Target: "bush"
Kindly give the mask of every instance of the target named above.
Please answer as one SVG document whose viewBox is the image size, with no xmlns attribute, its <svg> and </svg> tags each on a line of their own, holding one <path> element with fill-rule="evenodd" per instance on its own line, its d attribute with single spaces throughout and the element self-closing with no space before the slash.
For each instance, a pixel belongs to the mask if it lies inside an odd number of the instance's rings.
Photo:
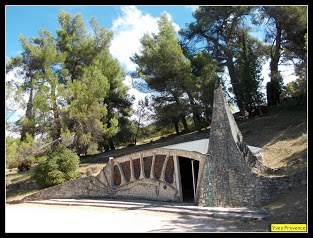
<svg viewBox="0 0 313 238">
<path fill-rule="evenodd" d="M 9 136 L 6 137 L 6 168 L 18 168 L 20 172 L 29 170 L 31 166 L 36 160 L 36 159 L 33 155 L 36 150 L 40 147 L 41 147 L 41 142 L 35 143 L 34 140 L 31 135 L 27 133 L 26 135 L 26 139 L 24 141 L 20 141 L 20 138 L 13 138 Z M 38 156 L 38 153 L 36 153 L 36 156 Z"/>
<path fill-rule="evenodd" d="M 20 160 L 18 163 L 18 171 L 21 172 L 27 171 L 30 170 L 31 166 L 37 161 L 37 158 L 33 156 L 31 156 L 25 159 Z"/>
<path fill-rule="evenodd" d="M 7 136 L 9 137 L 6 137 L 6 168 L 9 169 L 16 168 L 18 165 L 18 153 L 17 153 L 19 146 L 19 139 L 16 139 L 12 137 Z"/>
<path fill-rule="evenodd" d="M 31 168 L 32 162 L 29 160 L 25 159 L 25 160 L 19 162 L 18 167 L 18 171 L 21 172 L 27 171 Z"/>
<path fill-rule="evenodd" d="M 38 166 L 35 170 L 33 177 L 39 186 L 43 188 L 52 186 L 80 177 L 80 173 L 78 171 L 80 161 L 78 155 L 73 152 L 65 147 L 65 146 L 60 144 L 53 148 L 52 152 L 46 157 L 41 157 L 41 161 Z"/>
</svg>

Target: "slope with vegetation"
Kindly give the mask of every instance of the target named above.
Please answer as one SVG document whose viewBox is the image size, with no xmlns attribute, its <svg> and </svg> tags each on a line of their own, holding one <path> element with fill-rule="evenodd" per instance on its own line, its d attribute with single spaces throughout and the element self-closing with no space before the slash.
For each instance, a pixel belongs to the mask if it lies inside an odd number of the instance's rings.
<svg viewBox="0 0 313 238">
<path fill-rule="evenodd" d="M 287 104 L 269 109 L 263 116 L 259 116 L 249 119 L 237 119 L 238 126 L 243 135 L 244 140 L 247 144 L 263 148 L 264 164 L 271 168 L 282 168 L 288 166 L 284 173 L 285 175 L 307 167 L 307 113 L 305 105 Z M 178 135 L 176 134 L 171 134 L 163 137 L 153 138 L 143 141 L 136 146 L 122 148 L 92 156 L 84 156 L 80 158 L 79 170 L 83 176 L 89 175 L 97 173 L 106 163 L 108 156 L 116 157 L 137 151 L 143 150 L 186 141 L 203 138 L 209 138 L 209 128 L 200 132 L 196 131 Z M 10 185 L 8 187 L 7 193 L 9 200 L 11 197 L 11 188 L 20 187 L 15 183 L 30 183 L 31 179 L 30 175 L 33 174 L 35 165 L 28 171 L 18 173 L 17 168 L 7 169 L 7 181 Z M 25 185 L 19 186 L 23 189 Z"/>
</svg>

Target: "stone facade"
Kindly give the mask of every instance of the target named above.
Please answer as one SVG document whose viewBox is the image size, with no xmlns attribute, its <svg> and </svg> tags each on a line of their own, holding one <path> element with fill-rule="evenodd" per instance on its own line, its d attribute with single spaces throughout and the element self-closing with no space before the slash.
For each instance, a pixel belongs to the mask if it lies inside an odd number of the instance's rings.
<svg viewBox="0 0 313 238">
<path fill-rule="evenodd" d="M 24 198 L 24 201 L 62 198 L 127 198 L 146 199 L 162 201 L 183 201 L 183 197 L 180 173 L 179 161 L 179 157 L 188 158 L 199 161 L 199 171 L 203 170 L 203 165 L 208 156 L 199 153 L 172 149 L 159 148 L 157 149 L 148 150 L 109 160 L 109 163 L 95 176 L 91 176 L 70 181 L 43 190 L 39 192 Z"/>
<path fill-rule="evenodd" d="M 227 103 L 224 93 L 220 87 L 215 90 L 212 120 L 208 154 L 175 149 L 157 148 L 133 153 L 109 160 L 106 166 L 95 176 L 91 176 L 70 181 L 45 189 L 26 197 L 22 201 L 58 198 L 129 198 L 184 202 L 182 177 L 180 167 L 181 158 L 188 158 L 192 163 L 194 198 L 194 203 L 199 206 L 221 207 L 237 207 L 261 205 L 282 194 L 290 188 L 303 186 L 307 185 L 307 169 L 288 176 L 267 177 L 258 175 L 255 171 L 271 169 L 262 164 L 262 156 L 253 153 L 245 143 Z M 193 164 L 195 160 L 199 164 L 195 179 Z"/>
</svg>

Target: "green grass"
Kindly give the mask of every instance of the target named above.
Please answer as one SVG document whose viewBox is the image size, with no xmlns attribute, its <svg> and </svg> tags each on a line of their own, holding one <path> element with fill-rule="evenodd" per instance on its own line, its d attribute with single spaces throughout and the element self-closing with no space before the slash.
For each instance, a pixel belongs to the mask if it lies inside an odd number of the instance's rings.
<svg viewBox="0 0 313 238">
<path fill-rule="evenodd" d="M 11 185 L 6 188 L 6 200 L 8 201 L 17 200 L 36 192 L 39 191 L 38 187 L 37 187 L 35 182 L 32 178 L 32 176 L 34 172 L 34 168 L 33 168 L 28 171 L 22 172 L 18 172 L 17 168 L 13 170 L 14 169 L 7 170 L 6 181 L 6 182 L 10 184 Z"/>
<path fill-rule="evenodd" d="M 22 173 L 16 174 L 11 176 L 10 181 L 14 183 L 16 183 L 24 181 L 29 180 L 31 176 L 31 173 L 27 173 L 27 172 L 23 174 L 20 174 Z"/>
<path fill-rule="evenodd" d="M 18 189 L 7 189 L 6 192 L 6 201 L 9 202 L 15 200 L 19 200 L 25 197 L 26 196 L 30 195 L 39 191 L 41 190 L 37 188 L 20 188 Z"/>
</svg>

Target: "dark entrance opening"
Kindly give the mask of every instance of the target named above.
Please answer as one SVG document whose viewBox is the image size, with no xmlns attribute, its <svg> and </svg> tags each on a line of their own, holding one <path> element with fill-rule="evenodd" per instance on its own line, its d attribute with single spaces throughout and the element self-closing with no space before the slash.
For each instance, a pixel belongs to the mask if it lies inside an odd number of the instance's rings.
<svg viewBox="0 0 313 238">
<path fill-rule="evenodd" d="M 197 181 L 198 179 L 199 161 L 184 157 L 179 157 L 180 170 L 181 178 L 181 182 L 183 197 L 183 202 L 190 202 L 194 203 L 195 202 L 194 195 L 194 191 L 196 191 Z"/>
</svg>

